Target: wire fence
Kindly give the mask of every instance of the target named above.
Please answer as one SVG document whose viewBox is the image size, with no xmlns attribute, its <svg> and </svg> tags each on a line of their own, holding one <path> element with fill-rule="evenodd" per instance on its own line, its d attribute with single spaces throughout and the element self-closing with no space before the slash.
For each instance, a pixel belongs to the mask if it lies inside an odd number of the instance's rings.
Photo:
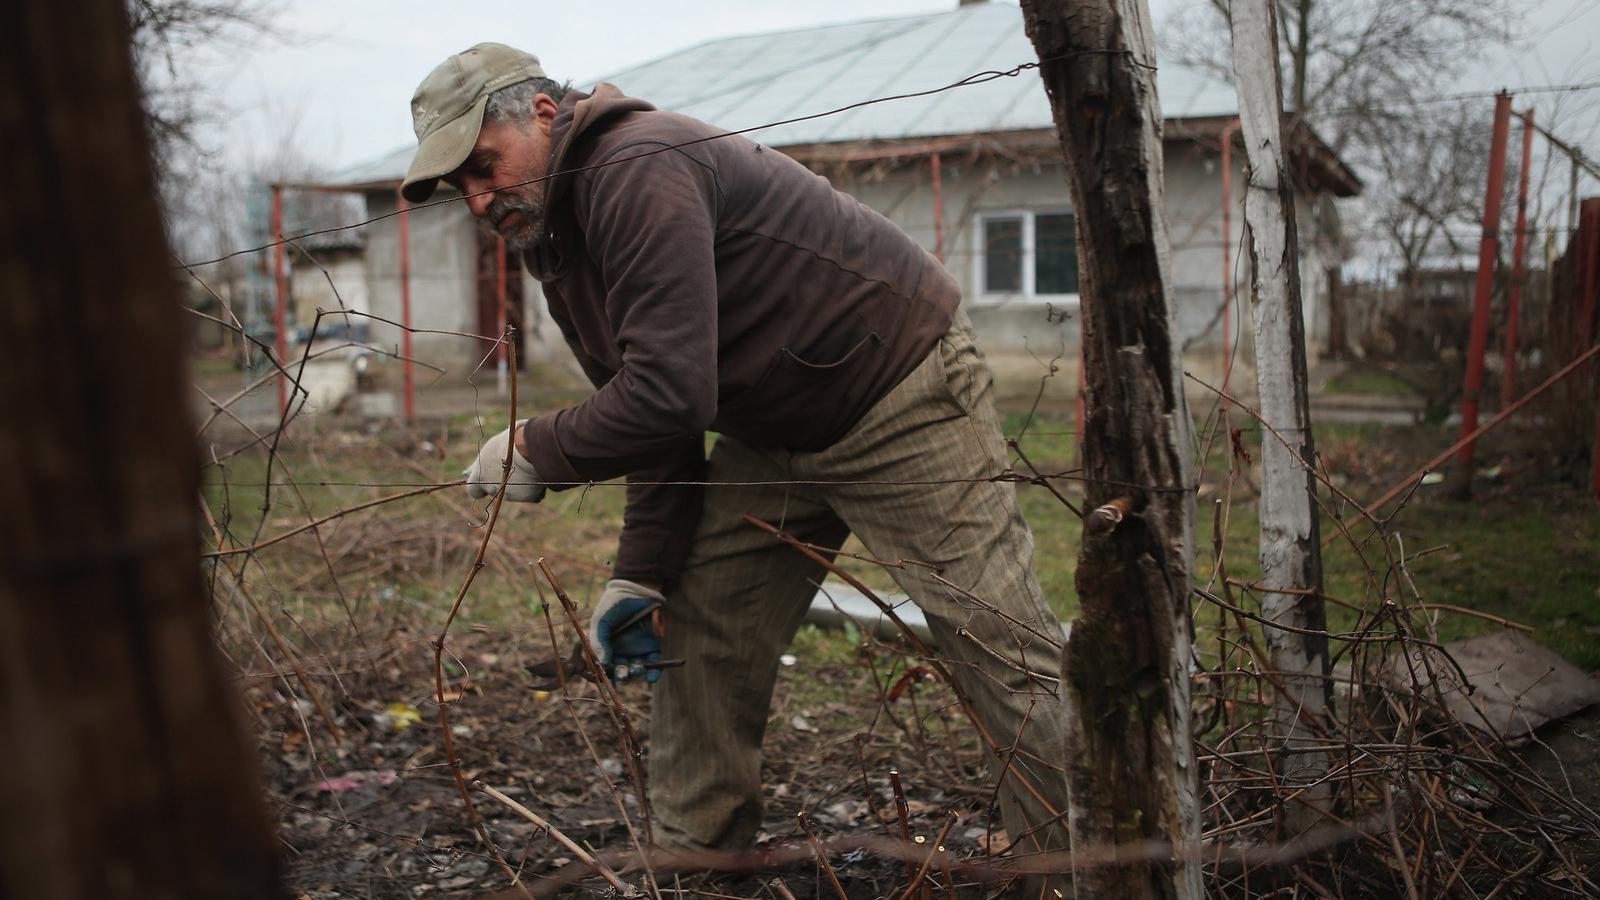
<svg viewBox="0 0 1600 900">
<path fill-rule="evenodd" d="M 857 589 L 893 627 L 858 620 L 848 659 L 831 671 L 835 722 L 794 717 L 770 741 L 776 807 L 791 815 L 756 850 L 672 853 L 655 845 L 645 766 L 648 703 L 613 684 L 590 649 L 580 602 L 606 574 L 605 549 L 620 519 L 616 482 L 577 485 L 532 511 L 463 502 L 445 471 L 474 456 L 502 408 L 479 397 L 456 430 L 400 435 L 406 447 L 305 422 L 307 366 L 329 347 L 282 360 L 228 312 L 208 320 L 256 348 L 270 370 L 232 397 L 212 401 L 202 436 L 228 422 L 243 444 L 214 452 L 201 499 L 209 532 L 206 572 L 217 606 L 220 641 L 247 690 L 288 843 L 334 847 L 296 862 L 307 893 L 380 896 L 524 884 L 543 897 L 579 883 L 660 897 L 690 889 L 711 896 L 794 896 L 789 881 L 817 894 L 998 895 L 1022 877 L 1143 861 L 1198 860 L 1216 896 L 1504 896 L 1513 890 L 1549 896 L 1600 895 L 1590 850 L 1600 838 L 1600 815 L 1513 753 L 1511 738 L 1471 696 L 1471 678 L 1439 640 L 1442 615 L 1483 615 L 1431 601 L 1412 570 L 1432 549 L 1407 549 L 1402 525 L 1411 494 L 1384 510 L 1363 505 L 1316 460 L 1298 460 L 1318 483 L 1315 501 L 1339 549 L 1360 567 L 1363 597 L 1323 596 L 1339 625 L 1314 633 L 1329 644 L 1327 716 L 1282 715 L 1299 673 L 1278 671 L 1270 644 L 1285 628 L 1262 615 L 1264 588 L 1228 550 L 1229 522 L 1250 479 L 1247 435 L 1283 439 L 1245 404 L 1197 378 L 1194 387 L 1218 401 L 1203 415 L 1196 445 L 1199 484 L 1099 485 L 1137 491 L 1213 492 L 1210 546 L 1197 554 L 1191 687 L 1204 829 L 1198 847 L 1131 845 L 1041 851 L 996 825 L 998 792 L 1063 761 L 1016 759 L 1023 735 L 985 733 L 960 685 L 965 660 L 905 624 L 906 602 L 885 588 L 908 568 L 939 573 L 936 564 L 810 546 L 772 522 L 753 522 Z M 1009 465 L 980 479 L 911 481 L 683 480 L 655 484 L 792 490 L 849 484 L 922 487 L 983 481 L 1036 490 L 1080 520 L 1084 473 L 1067 460 L 1076 429 L 1062 429 L 1036 398 L 1011 436 Z M 978 651 L 1003 660 L 1059 656 L 1058 623 L 1004 621 L 1005 645 L 980 644 Z M 519 418 L 514 336 L 409 328 L 470 346 L 469 384 L 503 347 L 513 356 L 505 421 Z M 276 379 L 288 380 L 293 400 L 267 429 L 232 412 L 235 403 Z M 581 651 L 555 691 L 531 691 L 521 663 L 562 653 L 574 640 Z M 1055 702 L 1050 666 L 1023 666 L 1024 692 L 1044 715 Z M 947 598 L 973 617 L 1001 617 L 1000 605 L 946 581 Z M 1021 74 L 1034 62 L 903 98 Z M 459 628 L 469 597 L 498 611 Z M 198 268 L 276 243 L 181 266 L 203 285 Z M 365 318 L 403 329 L 400 323 L 351 309 L 316 314 Z M 1042 365 L 1039 397 L 1057 370 Z"/>
<path fill-rule="evenodd" d="M 282 796 L 283 815 L 297 834 L 315 820 L 359 831 L 391 862 L 416 860 L 414 877 L 398 868 L 390 888 L 368 886 L 374 897 L 420 878 L 486 885 L 532 876 L 541 895 L 590 879 L 663 894 L 671 872 L 712 870 L 726 896 L 764 896 L 765 889 L 730 873 L 758 870 L 763 883 L 806 883 L 796 868 L 836 869 L 831 877 L 900 891 L 921 886 L 949 896 L 1002 886 L 1010 879 L 1132 859 L 1170 859 L 1174 847 L 1075 847 L 1072 854 L 1031 852 L 1008 843 L 982 805 L 956 799 L 940 788 L 966 782 L 982 792 L 981 762 L 1017 739 L 998 735 L 987 749 L 962 728 L 965 706 L 938 671 L 961 663 L 911 633 L 882 639 L 863 621 L 857 664 L 869 672 L 878 720 L 846 734 L 864 769 L 854 790 L 801 777 L 786 781 L 804 818 L 788 841 L 747 853 L 684 854 L 653 849 L 643 772 L 615 778 L 617 759 L 634 766 L 646 744 L 621 725 L 649 720 L 636 699 L 593 670 L 537 705 L 528 724 L 484 710 L 530 710 L 528 689 L 510 672 L 483 663 L 506 645 L 450 634 L 449 620 L 431 641 L 419 637 L 448 595 L 397 596 L 462 572 L 452 618 L 481 572 L 513 616 L 553 616 L 544 642 L 509 622 L 515 658 L 561 653 L 562 631 L 581 639 L 585 624 L 555 574 L 569 568 L 587 585 L 605 576 L 597 556 L 558 550 L 575 534 L 509 535 L 498 504 L 473 509 L 452 498 L 462 479 L 379 481 L 298 476 L 301 465 L 337 469 L 344 439 L 299 437 L 289 454 L 281 430 L 251 436 L 269 477 L 232 481 L 235 461 L 214 468 L 206 494 L 212 532 L 209 570 L 225 645 L 245 682 L 263 685 L 258 729 L 271 755 L 326 787 L 313 802 Z M 1260 584 L 1234 574 L 1224 540 L 1247 463 L 1230 440 L 1230 416 L 1274 439 L 1237 401 L 1205 423 L 1199 444 L 1228 448 L 1209 480 L 1219 495 L 1205 580 L 1195 587 L 1195 739 L 1206 803 L 1202 858 L 1212 890 L 1223 896 L 1264 896 L 1293 880 L 1320 896 L 1443 895 L 1516 883 L 1582 897 L 1594 875 L 1576 849 L 1600 831 L 1594 812 L 1520 762 L 1506 737 L 1460 717 L 1467 679 L 1436 637 L 1441 611 L 1426 600 L 1410 571 L 1422 554 L 1404 547 L 1402 505 L 1377 518 L 1316 467 L 1321 511 L 1365 569 L 1368 596 L 1325 598 L 1348 614 L 1337 631 L 1324 632 L 1334 655 L 1326 681 L 1337 698 L 1329 717 L 1289 729 L 1275 716 L 1289 677 L 1272 665 Z M 438 722 L 411 726 L 413 760 L 392 775 L 432 798 L 459 777 L 461 808 L 432 840 L 392 825 L 412 820 L 386 805 L 347 807 L 351 732 L 366 731 L 372 747 L 391 743 L 392 718 L 409 708 Z M 537 785 L 495 783 L 512 772 L 500 728 L 526 741 L 535 728 L 585 748 L 590 781 L 574 769 L 549 800 Z M 1039 471 L 1015 443 L 1012 467 L 991 477 L 1024 490 L 1056 483 L 1059 501 L 1071 507 L 1076 470 Z M 834 573 L 855 580 L 925 563 L 848 554 Z M 1308 831 L 1288 828 L 1296 797 L 1325 790 L 1325 820 Z M 985 648 L 1000 656 L 1040 652 L 1040 629 L 1012 626 L 1014 646 Z M 835 775 L 852 770 L 836 748 L 802 763 Z M 356 503 L 307 491 L 406 489 Z M 437 470 L 437 464 L 395 451 L 381 467 Z M 591 546 L 614 520 L 608 512 L 577 528 Z M 620 847 L 584 823 L 598 818 L 624 825 Z M 399 713 L 374 712 L 386 690 L 410 697 Z M 971 615 L 995 615 L 985 597 L 964 596 Z M 890 617 L 905 602 L 866 590 Z M 817 482 L 775 480 L 748 484 L 801 490 Z M 451 459 L 473 456 L 478 438 L 468 434 Z M 405 572 L 431 560 L 434 578 L 413 580 Z M 312 879 L 333 877 L 325 862 L 307 865 Z M 1054 687 L 1040 674 L 1033 687 L 1046 702 Z M 451 510 L 418 515 L 413 506 L 424 502 Z M 902 786 L 898 800 L 887 771 L 892 762 Z M 451 745 L 430 753 L 420 736 Z M 614 810 L 599 817 L 594 795 Z M 1192 485 L 1127 487 L 1194 490 Z M 1071 435 L 1040 429 L 1037 439 Z"/>
</svg>

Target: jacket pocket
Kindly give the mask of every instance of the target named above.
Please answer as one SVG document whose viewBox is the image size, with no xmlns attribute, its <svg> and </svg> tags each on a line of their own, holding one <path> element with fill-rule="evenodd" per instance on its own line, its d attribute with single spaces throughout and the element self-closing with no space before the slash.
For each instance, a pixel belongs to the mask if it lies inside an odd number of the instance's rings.
<svg viewBox="0 0 1600 900">
<path fill-rule="evenodd" d="M 798 450 L 823 450 L 841 435 L 869 405 L 864 394 L 872 388 L 864 379 L 851 376 L 869 368 L 873 354 L 883 349 L 882 339 L 870 332 L 837 355 L 826 348 L 798 352 L 781 347 L 761 378 L 750 388 L 719 409 L 720 429 L 756 445 L 775 444 Z"/>
<path fill-rule="evenodd" d="M 964 415 L 971 416 L 976 413 L 986 394 L 992 390 L 992 378 L 980 351 L 968 332 L 954 327 L 950 332 L 941 337 L 936 348 L 941 367 L 938 377 L 947 399 Z"/>
<path fill-rule="evenodd" d="M 842 354 L 826 349 L 807 351 L 803 356 L 786 347 L 780 348 L 777 369 L 789 366 L 802 373 L 809 372 L 821 377 L 839 372 L 856 360 L 871 346 L 883 344 L 882 338 L 874 332 L 869 332 L 843 351 Z M 825 361 L 830 356 L 835 357 L 830 361 Z"/>
</svg>

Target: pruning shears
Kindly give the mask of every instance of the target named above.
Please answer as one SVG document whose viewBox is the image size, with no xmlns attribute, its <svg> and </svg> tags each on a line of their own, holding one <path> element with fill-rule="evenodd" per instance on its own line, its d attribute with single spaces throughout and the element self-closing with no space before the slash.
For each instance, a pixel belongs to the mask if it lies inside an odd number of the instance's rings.
<svg viewBox="0 0 1600 900">
<path fill-rule="evenodd" d="M 531 674 L 544 680 L 531 685 L 533 690 L 548 691 L 558 688 L 566 681 L 581 678 L 592 682 L 596 680 L 594 672 L 587 664 L 581 640 L 575 643 L 572 651 L 566 659 L 556 657 L 526 665 L 525 669 Z M 652 661 L 632 664 L 617 664 L 607 675 L 614 681 L 619 681 L 642 674 L 645 670 L 661 670 L 680 667 L 686 662 L 682 658 Z M 652 603 L 624 621 L 615 631 L 624 631 L 650 618 L 660 607 L 660 603 Z"/>
</svg>

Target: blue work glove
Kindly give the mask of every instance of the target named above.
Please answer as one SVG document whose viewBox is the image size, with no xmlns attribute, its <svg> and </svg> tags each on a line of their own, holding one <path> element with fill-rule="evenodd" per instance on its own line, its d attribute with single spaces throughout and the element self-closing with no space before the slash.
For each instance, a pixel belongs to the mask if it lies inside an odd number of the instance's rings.
<svg viewBox="0 0 1600 900">
<path fill-rule="evenodd" d="M 608 584 L 592 615 L 589 632 L 596 645 L 603 667 L 617 683 L 641 676 L 652 685 L 660 678 L 660 670 L 643 668 L 645 662 L 658 662 L 661 658 L 661 641 L 651 614 L 632 625 L 624 627 L 629 620 L 665 601 L 660 592 L 624 579 L 613 579 Z"/>
</svg>

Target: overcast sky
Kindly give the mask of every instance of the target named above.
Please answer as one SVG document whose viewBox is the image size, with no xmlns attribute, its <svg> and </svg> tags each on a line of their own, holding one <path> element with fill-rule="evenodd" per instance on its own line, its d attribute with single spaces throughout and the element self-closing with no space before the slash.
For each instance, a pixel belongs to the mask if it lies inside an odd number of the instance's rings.
<svg viewBox="0 0 1600 900">
<path fill-rule="evenodd" d="M 289 127 L 304 155 L 330 170 L 365 161 L 413 141 L 407 104 L 417 82 L 444 57 L 481 40 L 495 40 L 535 52 L 551 75 L 583 85 L 608 74 L 705 41 L 734 35 L 943 11 L 954 7 L 956 0 L 714 0 L 604 0 L 592 3 L 530 3 L 525 0 L 486 0 L 465 4 L 392 0 L 283 0 L 277 23 L 287 38 L 267 47 L 214 54 L 206 66 L 207 78 L 228 115 L 214 140 L 232 160 L 244 160 L 279 142 Z M 1460 85 L 1463 90 L 1600 79 L 1600 0 L 1544 0 L 1524 30 L 1530 38 L 1521 51 L 1489 57 Z M 1566 97 L 1566 120 L 1581 131 L 1573 139 L 1592 140 L 1600 122 L 1600 90 Z M 1157 22 L 1178 0 L 1153 0 Z M 1544 112 L 1555 96 L 1535 98 Z"/>
<path fill-rule="evenodd" d="M 298 144 L 333 169 L 367 160 L 414 141 L 407 104 L 418 82 L 445 57 L 482 40 L 500 41 L 536 54 L 550 76 L 584 86 L 611 73 L 715 38 L 867 19 L 921 14 L 954 8 L 955 0 L 698 0 L 669 3 L 641 0 L 553 3 L 500 0 L 457 5 L 409 0 L 342 0 L 336 3 L 288 1 L 276 22 L 290 37 L 277 45 L 246 53 L 232 53 L 211 65 L 212 80 L 233 116 L 222 140 L 232 152 L 248 153 L 250 144 L 274 143 L 287 122 L 293 121 Z"/>
</svg>

